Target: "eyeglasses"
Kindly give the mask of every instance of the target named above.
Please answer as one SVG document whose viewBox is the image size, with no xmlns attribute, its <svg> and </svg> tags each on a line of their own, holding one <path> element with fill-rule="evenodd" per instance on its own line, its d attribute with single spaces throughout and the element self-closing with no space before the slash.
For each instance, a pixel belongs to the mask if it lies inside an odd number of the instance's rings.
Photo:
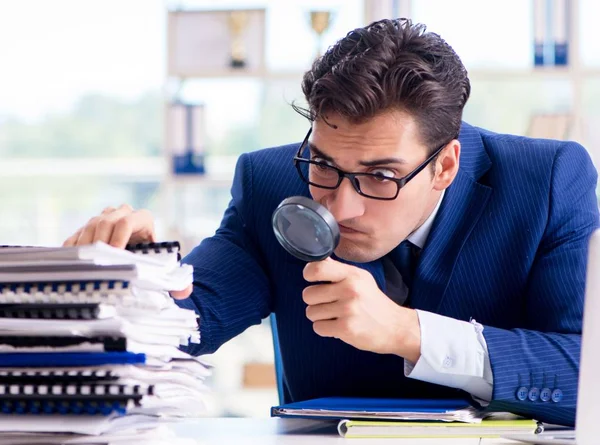
<svg viewBox="0 0 600 445">
<path fill-rule="evenodd" d="M 419 173 L 440 153 L 447 143 L 440 146 L 422 163 L 411 172 L 402 178 L 392 178 L 379 173 L 346 172 L 334 166 L 302 157 L 302 152 L 306 149 L 312 128 L 310 128 L 297 154 L 293 159 L 296 168 L 302 180 L 310 185 L 325 189 L 335 189 L 339 187 L 343 179 L 347 177 L 358 194 L 368 198 L 380 200 L 395 200 L 401 188 L 402 188 Z"/>
</svg>

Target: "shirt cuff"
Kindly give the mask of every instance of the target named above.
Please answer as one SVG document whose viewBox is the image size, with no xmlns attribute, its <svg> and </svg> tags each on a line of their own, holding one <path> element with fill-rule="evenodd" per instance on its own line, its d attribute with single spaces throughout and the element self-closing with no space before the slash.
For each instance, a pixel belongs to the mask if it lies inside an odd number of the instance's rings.
<svg viewBox="0 0 600 445">
<path fill-rule="evenodd" d="M 484 327 L 475 321 L 467 322 L 424 311 L 417 310 L 421 332 L 421 356 L 415 365 L 405 359 L 405 376 L 430 383 L 461 389 L 469 393 L 481 402 L 488 402 L 492 399 L 493 387 L 493 380 L 487 345 L 482 333 Z"/>
</svg>

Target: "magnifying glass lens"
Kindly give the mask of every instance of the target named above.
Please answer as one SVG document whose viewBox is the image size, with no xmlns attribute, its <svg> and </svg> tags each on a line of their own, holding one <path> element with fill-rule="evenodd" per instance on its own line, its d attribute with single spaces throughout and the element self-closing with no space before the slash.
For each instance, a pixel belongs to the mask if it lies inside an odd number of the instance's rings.
<svg viewBox="0 0 600 445">
<path fill-rule="evenodd" d="M 339 242 L 339 226 L 329 211 L 324 206 L 306 197 L 297 196 L 285 199 L 274 212 L 272 219 L 273 230 L 280 244 L 291 254 L 304 261 L 317 261 L 327 258 L 333 253 Z"/>
</svg>

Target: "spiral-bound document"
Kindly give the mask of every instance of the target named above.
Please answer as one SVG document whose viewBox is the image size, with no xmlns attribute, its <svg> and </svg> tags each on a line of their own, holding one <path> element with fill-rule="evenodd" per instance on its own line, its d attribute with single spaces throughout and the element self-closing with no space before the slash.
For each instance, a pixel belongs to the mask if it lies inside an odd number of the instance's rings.
<svg viewBox="0 0 600 445">
<path fill-rule="evenodd" d="M 156 318 L 156 324 L 146 323 L 142 320 L 137 321 L 119 317 L 105 319 L 91 320 L 47 320 L 43 319 L 29 320 L 5 318 L 0 324 L 0 335 L 9 336 L 19 336 L 24 337 L 33 335 L 60 336 L 122 336 L 143 343 L 174 346 L 185 345 L 191 342 L 198 343 L 199 335 L 195 329 L 196 321 L 187 325 L 180 322 L 169 322 L 165 325 L 163 320 Z"/>
<path fill-rule="evenodd" d="M 83 303 L 87 304 L 100 303 L 112 305 L 117 307 L 158 311 L 173 307 L 173 302 L 168 293 L 155 290 L 140 289 L 133 286 L 128 281 L 108 280 L 79 280 L 77 281 L 63 281 L 47 282 L 41 281 L 22 283 L 0 283 L 0 303 L 6 304 L 11 303 L 51 303 L 62 304 Z"/>
<path fill-rule="evenodd" d="M 129 250 L 116 248 L 101 242 L 92 244 L 72 247 L 29 247 L 7 246 L 0 248 L 0 283 L 20 283 L 44 281 L 111 280 L 131 281 L 141 288 L 172 290 L 182 290 L 192 283 L 192 266 L 179 264 L 179 244 L 175 242 L 161 243 L 145 243 L 129 246 Z"/>
<path fill-rule="evenodd" d="M 130 281 L 142 288 L 172 290 L 183 290 L 192 283 L 192 274 L 193 270 L 191 266 L 185 265 L 168 271 L 163 268 L 159 268 L 140 263 L 103 265 L 81 262 L 46 262 L 34 264 L 10 264 L 0 263 L 0 283 L 23 283 L 41 281 L 63 281 L 96 280 L 111 280 Z"/>
<path fill-rule="evenodd" d="M 116 308 L 108 305 L 102 305 L 98 303 L 0 303 L 0 319 L 5 318 L 40 319 L 79 320 L 85 320 L 109 318 L 114 317 L 117 313 Z"/>
<path fill-rule="evenodd" d="M 101 336 L 89 337 L 83 336 L 79 337 L 73 336 L 6 336 L 2 335 L 0 338 L 0 353 L 20 353 L 63 352 L 143 352 L 138 350 L 132 351 L 133 347 L 129 343 L 127 339 L 123 337 L 113 337 Z"/>
<path fill-rule="evenodd" d="M 57 368 L 74 366 L 113 365 L 136 364 L 144 364 L 146 360 L 145 354 L 140 354 L 125 352 L 111 352 L 107 353 L 63 353 L 59 354 L 49 353 L 31 353 L 27 354 L 9 353 L 5 353 L 0 356 L 3 367 L 43 367 L 52 366 Z"/>
<path fill-rule="evenodd" d="M 163 266 L 179 259 L 180 244 L 176 242 L 146 243 L 130 244 L 124 249 L 119 249 L 108 245 L 102 242 L 97 242 L 92 244 L 72 247 L 11 246 L 0 246 L 0 263 L 17 264 L 24 262 L 66 261 L 85 261 L 97 264 L 128 264 L 132 262 L 142 262 L 159 266 Z"/>
<path fill-rule="evenodd" d="M 138 366 L 138 364 L 102 365 L 93 366 L 35 367 L 26 367 L 14 368 L 4 367 L 0 368 L 0 382 L 9 383 L 18 382 L 25 383 L 46 383 L 51 382 L 66 383 L 73 382 L 78 383 L 126 381 L 134 380 L 141 381 L 151 384 L 171 383 L 185 386 L 200 391 L 206 390 L 203 380 L 210 375 L 209 369 L 196 358 L 188 357 L 189 358 L 158 366 Z"/>
<path fill-rule="evenodd" d="M 0 412 L 7 414 L 84 414 L 93 415 L 97 414 L 108 415 L 113 413 L 125 414 L 127 409 L 136 406 L 141 406 L 141 402 L 144 396 L 154 396 L 154 386 L 139 384 L 97 383 L 74 383 L 20 384 L 16 383 L 4 384 L 0 383 Z"/>
</svg>

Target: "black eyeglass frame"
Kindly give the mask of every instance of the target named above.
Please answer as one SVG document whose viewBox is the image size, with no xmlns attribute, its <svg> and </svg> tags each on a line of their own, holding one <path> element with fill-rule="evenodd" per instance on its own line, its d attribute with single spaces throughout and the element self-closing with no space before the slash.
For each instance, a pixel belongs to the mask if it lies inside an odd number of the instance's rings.
<svg viewBox="0 0 600 445">
<path fill-rule="evenodd" d="M 439 147 L 423 162 L 412 171 L 402 178 L 385 178 L 386 180 L 394 182 L 397 186 L 397 190 L 393 197 L 378 197 L 366 194 L 360 189 L 360 185 L 358 177 L 381 177 L 381 175 L 372 173 L 356 172 L 347 172 L 331 165 L 305 158 L 301 156 L 302 152 L 306 147 L 310 136 L 312 132 L 312 126 L 308 132 L 299 148 L 297 153 L 293 160 L 295 166 L 301 179 L 308 184 L 320 188 L 334 190 L 340 186 L 344 178 L 347 177 L 358 194 L 367 198 L 386 201 L 395 200 L 403 187 L 433 161 L 446 146 L 448 141 Z M 301 164 L 311 164 L 326 167 L 336 171 L 338 174 L 338 180 L 336 186 L 325 186 L 311 182 L 302 172 L 301 168 Z"/>
</svg>

